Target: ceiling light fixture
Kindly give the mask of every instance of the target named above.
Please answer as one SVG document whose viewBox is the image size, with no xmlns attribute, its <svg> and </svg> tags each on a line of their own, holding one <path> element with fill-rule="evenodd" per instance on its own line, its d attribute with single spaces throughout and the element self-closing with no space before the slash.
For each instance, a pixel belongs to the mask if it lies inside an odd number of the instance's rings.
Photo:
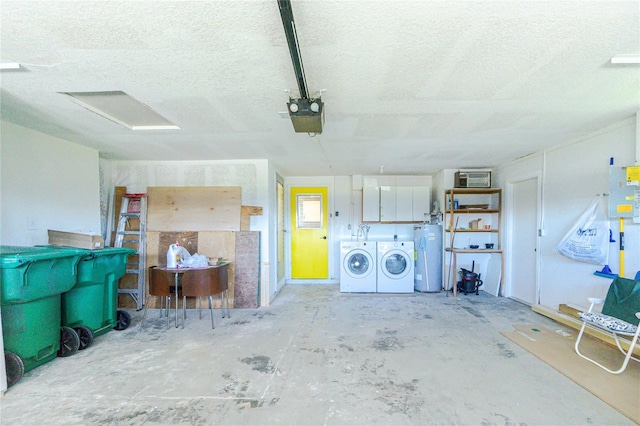
<svg viewBox="0 0 640 426">
<path fill-rule="evenodd" d="M 640 55 L 626 54 L 618 54 L 613 56 L 610 60 L 611 64 L 640 64 Z"/>
<path fill-rule="evenodd" d="M 0 63 L 0 70 L 19 70 L 20 68 L 20 64 L 18 63 L 2 62 L 4 63 Z"/>
<path fill-rule="evenodd" d="M 181 128 L 162 116 L 145 104 L 140 102 L 122 91 L 107 91 L 105 92 L 61 92 L 70 97 L 72 101 L 101 116 L 110 120 L 131 130 L 175 130 Z"/>
</svg>

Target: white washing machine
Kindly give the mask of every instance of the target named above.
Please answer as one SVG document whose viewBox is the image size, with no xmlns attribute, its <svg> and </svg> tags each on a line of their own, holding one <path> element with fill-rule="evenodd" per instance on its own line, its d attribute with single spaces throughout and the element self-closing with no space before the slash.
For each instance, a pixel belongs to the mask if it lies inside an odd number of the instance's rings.
<svg viewBox="0 0 640 426">
<path fill-rule="evenodd" d="M 340 288 L 340 292 L 351 293 L 356 293 L 376 292 L 376 241 L 342 241 L 340 245 L 340 261 L 341 265 Z"/>
<path fill-rule="evenodd" d="M 377 293 L 414 293 L 414 241 L 377 241 Z"/>
</svg>

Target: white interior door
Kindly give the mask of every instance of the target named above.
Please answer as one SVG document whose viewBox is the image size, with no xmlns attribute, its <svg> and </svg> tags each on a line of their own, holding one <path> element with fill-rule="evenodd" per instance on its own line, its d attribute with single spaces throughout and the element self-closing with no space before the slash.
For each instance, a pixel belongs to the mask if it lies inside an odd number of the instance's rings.
<svg viewBox="0 0 640 426">
<path fill-rule="evenodd" d="M 510 234 L 511 266 L 511 288 L 510 297 L 531 305 L 538 303 L 537 280 L 537 245 L 538 211 L 538 178 L 533 178 L 513 183 L 512 190 L 511 230 Z"/>
</svg>

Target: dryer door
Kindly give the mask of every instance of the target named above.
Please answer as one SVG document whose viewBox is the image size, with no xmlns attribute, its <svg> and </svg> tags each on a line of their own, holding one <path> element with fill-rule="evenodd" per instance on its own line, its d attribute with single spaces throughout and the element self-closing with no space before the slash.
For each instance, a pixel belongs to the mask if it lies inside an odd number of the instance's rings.
<svg viewBox="0 0 640 426">
<path fill-rule="evenodd" d="M 389 279 L 400 279 L 405 277 L 410 272 L 412 260 L 406 252 L 399 250 L 389 250 L 382 258 L 381 270 Z"/>
<path fill-rule="evenodd" d="M 343 269 L 353 278 L 362 279 L 370 275 L 374 268 L 373 257 L 365 251 L 358 249 L 350 251 L 346 256 L 345 255 Z"/>
</svg>

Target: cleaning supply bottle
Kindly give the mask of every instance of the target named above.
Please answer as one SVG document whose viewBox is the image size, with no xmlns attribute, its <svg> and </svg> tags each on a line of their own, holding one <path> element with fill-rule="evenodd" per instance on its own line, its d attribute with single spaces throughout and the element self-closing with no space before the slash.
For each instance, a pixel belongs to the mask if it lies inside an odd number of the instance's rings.
<svg viewBox="0 0 640 426">
<path fill-rule="evenodd" d="M 181 256 L 180 257 L 181 248 L 177 240 L 176 243 L 170 245 L 167 254 L 167 268 L 171 268 L 174 269 L 179 267 Z"/>
</svg>

